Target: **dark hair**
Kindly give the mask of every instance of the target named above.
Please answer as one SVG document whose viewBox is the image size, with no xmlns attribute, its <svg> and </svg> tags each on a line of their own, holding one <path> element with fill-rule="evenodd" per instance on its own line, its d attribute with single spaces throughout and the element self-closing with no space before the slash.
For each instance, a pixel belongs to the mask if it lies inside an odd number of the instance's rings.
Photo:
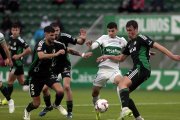
<svg viewBox="0 0 180 120">
<path fill-rule="evenodd" d="M 109 24 L 108 22 L 107 28 L 112 29 L 112 28 L 116 28 L 117 30 L 117 24 L 114 22 L 110 22 Z"/>
<path fill-rule="evenodd" d="M 52 27 L 59 27 L 58 23 L 56 22 L 54 22 L 49 25 Z"/>
<path fill-rule="evenodd" d="M 134 27 L 132 28 L 138 29 L 138 24 L 135 20 L 131 20 L 127 22 L 126 27 L 126 28 L 132 26 Z"/>
<path fill-rule="evenodd" d="M 17 28 L 21 29 L 21 26 L 17 23 L 13 23 L 11 27 L 12 28 Z"/>
<path fill-rule="evenodd" d="M 52 28 L 54 27 L 48 26 L 47 25 L 44 29 L 44 32 L 50 33 L 54 33 L 56 31 Z"/>
</svg>

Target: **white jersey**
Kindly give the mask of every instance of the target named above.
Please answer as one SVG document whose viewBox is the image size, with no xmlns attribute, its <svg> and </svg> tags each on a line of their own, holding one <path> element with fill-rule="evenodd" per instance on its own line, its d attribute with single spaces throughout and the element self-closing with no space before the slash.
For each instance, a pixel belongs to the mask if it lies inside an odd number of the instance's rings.
<svg viewBox="0 0 180 120">
<path fill-rule="evenodd" d="M 5 40 L 5 39 L 3 34 L 1 32 L 0 35 L 0 44 L 6 41 Z"/>
<path fill-rule="evenodd" d="M 110 38 L 109 35 L 103 35 L 94 42 L 97 42 L 98 43 L 101 49 L 102 54 L 105 55 L 112 55 L 116 56 L 121 54 L 122 48 L 124 48 L 127 44 L 127 42 L 124 37 L 120 37 L 116 36 L 115 38 Z M 115 69 L 119 69 L 119 62 L 117 61 L 115 61 L 108 59 L 107 60 L 100 62 L 99 67 L 109 67 Z"/>
</svg>

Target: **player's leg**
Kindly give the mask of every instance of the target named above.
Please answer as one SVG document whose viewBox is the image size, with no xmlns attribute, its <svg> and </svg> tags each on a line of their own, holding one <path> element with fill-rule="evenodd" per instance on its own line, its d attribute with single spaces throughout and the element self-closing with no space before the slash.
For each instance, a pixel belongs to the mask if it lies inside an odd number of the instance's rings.
<svg viewBox="0 0 180 120">
<path fill-rule="evenodd" d="M 10 97 L 13 91 L 13 84 L 16 79 L 17 78 L 15 74 L 16 70 L 17 69 L 11 68 L 9 73 L 8 82 L 8 88 L 7 86 Z"/>
<path fill-rule="evenodd" d="M 51 104 L 51 99 L 49 90 L 47 85 L 44 85 L 42 92 L 43 92 L 43 98 L 46 106 L 39 114 L 39 116 L 45 116 L 47 112 L 51 111 L 53 108 L 53 106 Z"/>
<path fill-rule="evenodd" d="M 67 116 L 69 119 L 72 118 L 73 101 L 72 92 L 70 85 L 71 83 L 71 78 L 69 77 L 64 77 L 63 80 L 63 85 L 66 96 L 66 102 L 68 115 Z"/>
<path fill-rule="evenodd" d="M 62 86 L 57 79 L 52 78 L 52 79 L 49 80 L 48 83 L 45 84 L 47 85 L 53 89 L 56 93 L 55 97 L 55 101 L 53 105 L 54 107 L 54 108 L 58 109 L 61 113 L 62 114 L 66 116 L 67 114 L 66 108 L 65 110 L 61 105 L 60 105 L 62 100 L 64 96 L 64 91 Z"/>
<path fill-rule="evenodd" d="M 35 109 L 39 107 L 40 103 L 40 94 L 42 89 L 44 85 L 44 83 L 42 79 L 32 78 L 32 80 L 30 82 L 30 94 L 33 100 L 33 101 L 28 104 L 24 111 L 24 115 L 23 119 L 26 120 L 30 120 L 30 112 Z"/>
<path fill-rule="evenodd" d="M 9 103 L 7 102 L 11 99 L 9 95 L 8 90 L 3 84 L 1 80 L 0 81 L 0 90 L 5 97 L 6 98 L 2 100 L 2 105 L 5 105 Z"/>
</svg>

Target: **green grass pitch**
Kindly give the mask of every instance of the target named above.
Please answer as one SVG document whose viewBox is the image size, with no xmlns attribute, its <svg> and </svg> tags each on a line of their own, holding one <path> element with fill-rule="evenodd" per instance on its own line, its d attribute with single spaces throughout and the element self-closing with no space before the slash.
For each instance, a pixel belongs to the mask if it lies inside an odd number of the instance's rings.
<svg viewBox="0 0 180 120">
<path fill-rule="evenodd" d="M 130 96 L 133 98 L 141 114 L 145 119 L 146 120 L 180 120 L 180 92 L 176 91 L 175 92 L 169 91 L 170 92 L 160 91 L 134 91 Z M 83 88 L 81 89 L 73 89 L 74 104 L 73 115 L 73 120 L 95 120 L 95 115 L 91 100 L 91 88 Z M 8 106 L 6 105 L 4 106 L 0 106 L 0 120 L 22 120 L 23 116 L 23 111 L 25 107 L 31 100 L 28 93 L 20 90 L 14 90 L 12 98 L 14 99 L 16 108 L 15 112 L 13 114 L 9 114 L 8 111 Z M 117 95 L 115 89 L 106 89 L 106 88 L 101 90 L 101 98 L 107 99 L 109 103 L 109 107 L 108 111 L 102 114 L 102 120 L 115 120 L 119 117 L 120 107 Z M 47 114 L 45 117 L 39 117 L 38 115 L 44 105 L 44 103 L 42 99 L 41 100 L 41 107 L 31 112 L 31 120 L 66 120 L 66 117 L 63 116 L 55 109 Z M 54 101 L 54 93 L 55 92 L 51 91 L 52 95 L 52 101 Z M 66 107 L 65 103 L 65 99 L 63 99 L 62 104 L 65 108 Z M 0 93 L 0 98 L 3 99 L 4 97 Z M 127 119 L 130 120 L 134 120 L 134 118 L 130 118 L 132 119 Z"/>
</svg>

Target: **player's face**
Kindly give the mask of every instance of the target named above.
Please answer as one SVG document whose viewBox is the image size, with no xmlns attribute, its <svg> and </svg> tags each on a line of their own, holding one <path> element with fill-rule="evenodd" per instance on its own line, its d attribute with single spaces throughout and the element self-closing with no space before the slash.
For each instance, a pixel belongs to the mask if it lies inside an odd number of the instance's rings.
<svg viewBox="0 0 180 120">
<path fill-rule="evenodd" d="M 112 38 L 114 38 L 117 34 L 117 29 L 115 28 L 111 28 L 113 29 L 107 29 L 108 35 Z"/>
<path fill-rule="evenodd" d="M 60 33 L 60 28 L 58 27 L 53 27 L 55 31 L 55 35 L 56 39 L 57 39 Z"/>
<path fill-rule="evenodd" d="M 132 26 L 129 27 L 126 27 L 126 30 L 128 34 L 128 37 L 131 39 L 135 38 L 138 32 L 139 31 Z"/>
<path fill-rule="evenodd" d="M 20 28 L 11 28 L 11 32 L 13 36 L 14 37 L 18 37 L 20 34 Z"/>
<path fill-rule="evenodd" d="M 46 41 L 47 39 L 49 43 L 50 43 L 54 42 L 55 38 L 55 31 L 54 33 L 50 32 L 51 33 L 45 33 Z"/>
</svg>

